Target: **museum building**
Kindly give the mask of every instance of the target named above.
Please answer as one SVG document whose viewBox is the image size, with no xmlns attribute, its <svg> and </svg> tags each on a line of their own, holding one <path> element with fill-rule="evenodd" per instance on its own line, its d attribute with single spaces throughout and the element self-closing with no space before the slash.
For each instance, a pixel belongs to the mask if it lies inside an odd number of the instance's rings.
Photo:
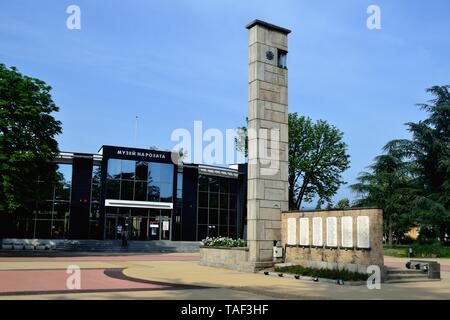
<svg viewBox="0 0 450 320">
<path fill-rule="evenodd" d="M 17 238 L 78 239 L 119 239 L 125 229 L 130 240 L 147 240 L 200 241 L 209 236 L 228 236 L 234 238 L 243 238 L 246 224 L 246 204 L 247 164 L 234 165 L 229 168 L 197 164 L 178 164 L 173 153 L 164 151 L 113 146 L 102 146 L 97 154 L 61 152 L 55 160 L 58 168 L 57 180 L 52 191 L 42 196 L 33 213 L 17 221 Z M 38 183 L 47 184 L 46 180 Z"/>
</svg>

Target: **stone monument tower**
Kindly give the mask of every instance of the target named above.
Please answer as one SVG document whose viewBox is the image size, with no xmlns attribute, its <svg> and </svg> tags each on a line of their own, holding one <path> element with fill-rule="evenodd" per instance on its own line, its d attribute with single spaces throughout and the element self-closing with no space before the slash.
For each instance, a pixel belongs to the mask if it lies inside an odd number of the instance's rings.
<svg viewBox="0 0 450 320">
<path fill-rule="evenodd" d="M 248 126 L 249 147 L 247 224 L 248 228 L 247 239 L 249 250 L 249 263 L 256 269 L 263 268 L 273 263 L 273 250 L 274 242 L 281 240 L 281 211 L 288 211 L 288 72 L 286 63 L 288 45 L 287 36 L 291 31 L 256 19 L 245 27 L 249 30 Z"/>
</svg>

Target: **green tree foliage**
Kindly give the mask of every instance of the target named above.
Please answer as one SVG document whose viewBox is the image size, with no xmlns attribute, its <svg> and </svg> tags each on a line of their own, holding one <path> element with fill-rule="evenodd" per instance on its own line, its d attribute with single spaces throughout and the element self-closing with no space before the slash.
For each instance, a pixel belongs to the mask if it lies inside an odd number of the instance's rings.
<svg viewBox="0 0 450 320">
<path fill-rule="evenodd" d="M 358 183 L 351 185 L 352 190 L 356 191 L 361 198 L 355 202 L 359 206 L 379 207 L 383 209 L 383 218 L 385 235 L 392 246 L 394 235 L 398 239 L 409 227 L 412 223 L 411 211 L 412 201 L 414 199 L 413 178 L 411 174 L 411 170 L 410 163 L 404 161 L 403 156 L 397 153 L 389 153 L 376 157 L 374 163 L 369 167 L 370 171 L 361 173 L 358 178 Z"/>
<path fill-rule="evenodd" d="M 412 172 L 415 177 L 415 187 L 416 193 L 413 211 L 416 221 L 424 228 L 429 228 L 436 231 L 442 241 L 444 234 L 450 230 L 450 100 L 449 85 L 444 86 L 434 86 L 426 90 L 434 97 L 427 103 L 417 105 L 428 114 L 428 118 L 417 123 L 407 123 L 408 129 L 412 134 L 412 140 L 394 140 L 389 142 L 386 148 L 391 152 L 400 154 L 408 158 L 412 165 Z"/>
<path fill-rule="evenodd" d="M 58 151 L 58 147 L 55 136 L 61 132 L 61 123 L 53 118 L 52 113 L 57 112 L 58 108 L 53 101 L 50 94 L 51 87 L 47 85 L 41 80 L 22 75 L 15 67 L 9 68 L 0 63 L 0 180 L 0 213 L 31 212 L 35 205 L 41 192 L 37 192 L 39 185 L 47 185 L 53 189 L 51 181 L 55 181 L 55 165 L 51 163 Z M 37 180 L 44 180 L 51 183 L 37 184 Z"/>
<path fill-rule="evenodd" d="M 291 209 L 300 209 L 303 201 L 310 203 L 315 197 L 319 197 L 322 201 L 330 203 L 332 198 L 337 192 L 339 188 L 344 182 L 341 176 L 342 172 L 349 168 L 350 161 L 347 152 L 347 146 L 343 140 L 343 133 L 335 127 L 322 120 L 318 120 L 315 124 L 309 117 L 299 116 L 296 112 L 289 114 L 289 196 Z"/>
<path fill-rule="evenodd" d="M 248 157 L 248 134 L 247 129 L 248 121 L 248 117 L 246 117 L 246 126 L 238 127 L 237 129 L 237 133 L 235 139 L 236 150 L 242 153 L 247 157 Z"/>
<path fill-rule="evenodd" d="M 320 199 L 319 203 L 331 202 L 331 198 L 337 191 L 344 182 L 341 177 L 342 172 L 348 169 L 350 161 L 347 152 L 347 146 L 343 141 L 343 133 L 333 126 L 322 120 L 313 123 L 311 119 L 303 116 L 300 116 L 296 113 L 290 113 L 289 118 L 289 205 L 292 210 L 300 209 L 303 201 L 310 202 L 316 197 Z M 247 127 L 239 127 L 236 142 L 237 150 L 242 152 L 248 154 Z"/>
<path fill-rule="evenodd" d="M 344 198 L 340 200 L 339 200 L 336 205 L 335 208 L 338 209 L 342 209 L 349 208 L 350 206 L 350 200 L 348 198 Z"/>
<path fill-rule="evenodd" d="M 433 86 L 426 91 L 435 97 L 426 104 L 419 104 L 420 108 L 428 113 L 428 118 L 417 123 L 407 123 L 408 129 L 412 134 L 412 139 L 393 140 L 387 143 L 384 149 L 385 154 L 376 158 L 374 164 L 370 167 L 371 172 L 365 172 L 360 175 L 358 183 L 353 185 L 352 189 L 360 193 L 362 197 L 359 201 L 359 205 L 365 205 L 376 206 L 384 209 L 384 216 L 385 230 L 391 244 L 393 235 L 399 237 L 410 227 L 417 224 L 421 226 L 421 235 L 429 234 L 439 235 L 442 241 L 445 235 L 450 229 L 450 86 L 446 86 Z"/>
</svg>

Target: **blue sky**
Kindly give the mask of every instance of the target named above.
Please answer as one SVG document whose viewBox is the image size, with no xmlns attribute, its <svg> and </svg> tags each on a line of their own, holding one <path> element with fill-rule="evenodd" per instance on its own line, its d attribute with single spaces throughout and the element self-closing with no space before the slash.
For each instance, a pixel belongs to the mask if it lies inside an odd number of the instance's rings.
<svg viewBox="0 0 450 320">
<path fill-rule="evenodd" d="M 328 1 L 265 1 L 259 0 L 151 1 L 147 0 L 47 1 L 0 1 L 0 63 L 18 67 L 22 73 L 42 79 L 53 87 L 53 98 L 61 110 L 56 116 L 63 124 L 63 134 L 57 138 L 63 151 L 94 152 L 103 144 L 130 146 L 134 144 L 134 116 L 139 115 L 139 126 L 137 143 L 139 147 L 157 146 L 161 148 L 171 148 L 170 134 L 177 128 L 192 130 L 194 120 L 202 120 L 204 128 L 232 129 L 243 124 L 247 113 L 247 30 L 243 27 L 255 17 L 293 30 L 289 37 L 289 110 L 316 119 L 325 119 L 342 130 L 351 156 L 351 167 L 343 176 L 351 184 L 380 151 L 389 139 L 408 137 L 404 122 L 421 120 L 426 115 L 414 105 L 430 98 L 424 91 L 428 86 L 449 84 L 450 65 L 449 20 L 450 4 L 447 0 L 420 1 L 338 0 Z M 66 25 L 66 9 L 71 3 L 81 7 L 81 30 L 67 30 Z M 375 4 L 381 8 L 381 30 L 370 30 L 366 28 L 367 6 Z M 345 185 L 334 199 L 354 196 Z"/>
</svg>

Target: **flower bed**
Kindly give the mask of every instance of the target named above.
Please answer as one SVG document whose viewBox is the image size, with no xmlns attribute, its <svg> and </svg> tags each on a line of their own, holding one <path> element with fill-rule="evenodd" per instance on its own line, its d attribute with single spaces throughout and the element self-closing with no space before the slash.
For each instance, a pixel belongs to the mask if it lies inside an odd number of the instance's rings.
<svg viewBox="0 0 450 320">
<path fill-rule="evenodd" d="M 246 247 L 246 241 L 241 239 L 234 239 L 226 237 L 208 237 L 202 241 L 203 246 L 206 247 Z"/>
<path fill-rule="evenodd" d="M 365 281 L 370 276 L 367 274 L 360 273 L 356 272 L 352 272 L 347 270 L 340 270 L 334 269 L 336 270 L 326 269 L 317 269 L 302 267 L 304 266 L 294 265 L 295 266 L 277 267 L 275 269 L 275 271 L 278 272 L 290 273 L 305 276 L 330 279 L 336 280 L 353 281 Z"/>
<path fill-rule="evenodd" d="M 225 268 L 242 271 L 253 272 L 253 270 L 248 263 L 248 258 L 249 250 L 246 245 L 246 241 L 239 239 L 233 239 L 225 237 L 216 237 L 214 238 L 207 238 L 202 241 L 203 245 L 200 249 L 200 264 L 207 266 Z"/>
</svg>

